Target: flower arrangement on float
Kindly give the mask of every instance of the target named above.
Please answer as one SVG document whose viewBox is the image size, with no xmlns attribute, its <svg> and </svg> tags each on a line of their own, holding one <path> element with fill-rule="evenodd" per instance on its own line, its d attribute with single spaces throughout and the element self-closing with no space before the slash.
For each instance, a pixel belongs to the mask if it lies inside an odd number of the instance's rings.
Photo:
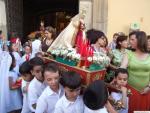
<svg viewBox="0 0 150 113">
<path fill-rule="evenodd" d="M 86 68 L 91 71 L 96 70 L 102 69 L 109 65 L 110 63 L 110 58 L 108 56 L 101 52 L 93 52 L 93 55 L 90 55 L 85 58 L 84 58 L 78 53 L 77 52 L 75 48 L 67 48 L 61 47 L 63 48 L 56 48 L 50 51 L 50 53 L 56 61 L 72 66 L 77 66 L 80 62 L 84 60 L 85 61 L 84 66 L 87 65 L 87 67 Z"/>
<path fill-rule="evenodd" d="M 89 70 L 97 70 L 102 69 L 106 67 L 110 64 L 110 58 L 105 54 L 101 52 L 94 52 L 94 55 L 92 57 L 88 57 L 87 59 L 89 63 L 90 61 L 91 65 L 89 66 Z"/>
<path fill-rule="evenodd" d="M 56 61 L 66 64 L 72 66 L 76 66 L 78 62 L 79 62 L 81 58 L 80 54 L 76 52 L 76 49 L 72 48 L 67 48 L 63 47 L 61 48 L 56 48 L 51 51 L 50 52 L 50 53 Z"/>
<path fill-rule="evenodd" d="M 92 57 L 88 57 L 88 61 L 91 62 L 96 63 L 94 64 L 99 64 L 107 66 L 107 64 L 108 66 L 110 62 L 110 58 L 105 54 L 101 52 L 94 52 L 94 56 Z"/>
</svg>

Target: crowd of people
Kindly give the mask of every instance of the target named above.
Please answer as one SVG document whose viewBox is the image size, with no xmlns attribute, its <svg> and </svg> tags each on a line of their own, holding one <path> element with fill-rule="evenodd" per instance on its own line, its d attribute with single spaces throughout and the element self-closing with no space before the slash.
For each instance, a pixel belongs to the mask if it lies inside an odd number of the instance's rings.
<svg viewBox="0 0 150 113">
<path fill-rule="evenodd" d="M 34 41 L 27 41 L 22 45 L 20 40 L 17 37 L 10 39 L 10 43 L 4 39 L 2 31 L 0 31 L 0 98 L 0 113 L 68 113 L 133 113 L 133 111 L 150 111 L 150 36 L 147 36 L 144 31 L 134 31 L 130 32 L 128 36 L 121 32 L 113 34 L 113 41 L 108 44 L 107 36 L 101 31 L 95 29 L 91 29 L 86 32 L 86 36 L 89 43 L 92 48 L 94 52 L 101 52 L 105 54 L 110 57 L 110 65 L 106 66 L 107 73 L 105 76 L 105 80 L 97 80 L 92 83 L 86 88 L 82 88 L 82 80 L 81 75 L 76 72 L 72 71 L 65 72 L 61 73 L 58 65 L 52 62 L 45 64 L 44 60 L 44 56 L 49 48 L 53 45 L 56 46 L 53 42 L 55 43 L 60 41 L 55 42 L 56 38 L 57 40 L 55 30 L 51 27 L 46 27 L 44 33 L 44 38 L 41 38 L 41 34 L 38 32 L 35 36 Z M 112 91 L 107 87 L 106 82 L 115 87 L 116 91 Z M 64 32 L 66 38 L 70 38 L 66 36 L 66 31 L 62 31 Z M 131 94 L 129 95 L 127 94 L 130 89 Z M 62 36 L 62 32 L 58 37 Z M 77 45 L 72 45 L 73 48 Z M 69 24 L 69 28 L 72 26 Z M 80 33 L 83 31 L 81 29 Z M 71 38 L 70 42 L 71 43 L 72 39 Z"/>
</svg>

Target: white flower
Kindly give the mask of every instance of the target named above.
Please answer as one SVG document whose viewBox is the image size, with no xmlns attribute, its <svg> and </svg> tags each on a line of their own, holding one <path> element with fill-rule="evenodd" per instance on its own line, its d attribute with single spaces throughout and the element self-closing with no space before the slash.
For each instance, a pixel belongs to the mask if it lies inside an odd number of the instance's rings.
<svg viewBox="0 0 150 113">
<path fill-rule="evenodd" d="M 71 51 L 70 53 L 67 54 L 67 57 L 71 57 L 72 55 Z"/>
<path fill-rule="evenodd" d="M 106 64 L 109 65 L 110 63 L 110 59 L 107 55 L 106 57 Z"/>
<path fill-rule="evenodd" d="M 55 53 L 56 56 L 60 55 L 60 51 L 58 49 Z"/>
<path fill-rule="evenodd" d="M 54 48 L 60 50 L 62 49 L 62 48 L 60 45 L 58 48 Z"/>
<path fill-rule="evenodd" d="M 104 58 L 102 56 L 98 56 L 97 59 L 99 63 L 100 61 L 100 63 L 104 61 Z"/>
<path fill-rule="evenodd" d="M 75 60 L 80 60 L 81 59 L 81 55 L 79 54 L 75 54 L 74 57 Z"/>
<path fill-rule="evenodd" d="M 95 56 L 93 56 L 93 61 L 96 62 L 98 58 Z"/>
<path fill-rule="evenodd" d="M 64 49 L 60 50 L 60 55 L 63 55 L 63 51 L 65 50 L 62 50 Z"/>
<path fill-rule="evenodd" d="M 67 49 L 65 47 L 61 47 L 62 51 L 63 50 Z"/>
<path fill-rule="evenodd" d="M 75 52 L 71 52 L 72 54 L 71 53 L 71 58 L 74 60 L 76 57 L 76 53 Z"/>
<path fill-rule="evenodd" d="M 62 53 L 63 56 L 67 56 L 68 52 L 67 50 L 63 50 Z"/>
<path fill-rule="evenodd" d="M 109 65 L 110 61 L 109 57 L 105 54 L 101 52 L 94 52 L 93 60 L 93 64 L 94 63 L 101 65 L 105 67 L 105 66 Z M 92 61 L 92 58 L 88 57 L 88 61 Z"/>
<path fill-rule="evenodd" d="M 55 56 L 55 51 L 53 50 L 52 49 L 51 54 L 54 54 Z"/>
<path fill-rule="evenodd" d="M 88 57 L 87 60 L 90 62 L 92 62 L 92 57 Z"/>
<path fill-rule="evenodd" d="M 73 48 L 68 48 L 68 51 L 75 51 L 75 49 Z"/>
</svg>

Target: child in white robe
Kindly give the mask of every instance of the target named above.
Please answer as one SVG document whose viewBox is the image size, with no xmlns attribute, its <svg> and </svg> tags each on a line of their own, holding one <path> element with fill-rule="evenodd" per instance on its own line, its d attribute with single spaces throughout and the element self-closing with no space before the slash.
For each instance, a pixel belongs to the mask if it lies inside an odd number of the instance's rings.
<svg viewBox="0 0 150 113">
<path fill-rule="evenodd" d="M 59 70 L 58 66 L 54 63 L 50 63 L 45 67 L 44 72 L 44 78 L 46 82 L 48 85 L 43 92 L 39 98 L 37 102 L 36 112 L 34 113 L 53 113 L 54 111 L 55 105 L 57 101 L 61 98 L 64 93 L 63 87 L 59 84 L 60 74 L 59 75 Z"/>
<path fill-rule="evenodd" d="M 10 100 L 10 94 L 8 77 L 9 73 L 9 69 L 11 65 L 12 61 L 12 59 L 9 53 L 5 51 L 2 51 L 1 49 L 0 54 L 0 75 L 1 73 L 0 78 L 0 84 L 1 82 L 0 89 L 0 113 L 7 113 L 8 111 Z"/>
<path fill-rule="evenodd" d="M 78 73 L 71 71 L 64 73 L 61 78 L 61 80 L 60 80 L 62 85 L 63 85 L 65 93 L 62 97 L 62 98 L 58 100 L 57 104 L 56 102 L 54 113 L 83 113 L 84 109 L 84 105 L 83 102 L 81 94 L 80 96 L 81 84 L 81 77 Z"/>
<path fill-rule="evenodd" d="M 42 74 L 43 68 L 44 63 L 42 59 L 38 57 L 36 57 L 30 60 L 31 69 L 31 73 L 33 77 L 34 76 L 33 80 L 30 82 L 28 89 L 28 97 L 29 107 L 32 112 L 35 112 L 36 108 L 37 101 L 40 96 L 45 88 L 46 86 L 46 84 L 44 82 L 44 78 Z"/>
<path fill-rule="evenodd" d="M 41 40 L 39 39 L 40 37 L 40 33 L 38 33 L 35 35 L 35 39 L 32 43 L 32 55 L 35 56 L 35 54 L 42 51 L 41 46 Z"/>
<path fill-rule="evenodd" d="M 27 61 L 25 62 L 20 66 L 19 71 L 23 79 L 22 78 L 22 83 L 21 87 L 23 96 L 23 105 L 21 113 L 31 113 L 30 108 L 29 110 L 28 96 L 28 87 L 30 82 L 33 78 L 32 74 L 31 76 L 30 68 L 31 70 L 29 62 Z"/>
<path fill-rule="evenodd" d="M 12 58 L 12 63 L 10 67 L 10 71 L 8 77 L 9 75 L 8 79 L 9 81 L 9 85 L 10 93 L 9 91 L 10 95 L 10 101 L 9 105 L 8 112 L 19 112 L 21 110 L 22 106 L 22 98 L 21 91 L 20 87 L 21 89 L 21 84 L 18 83 L 18 81 L 19 77 L 17 73 L 14 69 L 15 65 L 16 67 L 16 62 L 14 57 L 12 53 L 10 53 L 10 54 Z"/>
<path fill-rule="evenodd" d="M 14 55 L 16 61 L 16 65 L 14 69 L 19 75 L 19 67 L 21 59 L 21 57 L 18 51 L 18 45 L 15 43 L 11 43 L 9 47 L 9 51 Z"/>
</svg>

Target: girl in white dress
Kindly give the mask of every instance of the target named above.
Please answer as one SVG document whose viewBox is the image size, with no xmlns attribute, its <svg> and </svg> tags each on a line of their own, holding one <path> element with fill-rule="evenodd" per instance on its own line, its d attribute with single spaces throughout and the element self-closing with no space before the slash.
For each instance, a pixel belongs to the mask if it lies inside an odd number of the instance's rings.
<svg viewBox="0 0 150 113">
<path fill-rule="evenodd" d="M 18 78 L 19 78 L 17 73 L 14 69 L 14 68 L 16 65 L 15 57 L 14 57 L 12 53 L 10 53 L 10 54 L 12 58 L 12 63 L 10 67 L 10 70 L 8 75 L 9 85 L 10 93 L 9 91 L 10 97 L 10 101 L 9 105 L 8 110 L 9 113 L 18 113 L 19 111 L 22 107 L 22 97 L 20 87 L 22 86 L 18 83 L 16 82 L 18 82 Z"/>
<path fill-rule="evenodd" d="M 11 43 L 9 47 L 9 51 L 12 52 L 13 56 L 14 55 L 16 61 L 16 65 L 14 69 L 19 75 L 19 67 L 21 59 L 21 57 L 18 51 L 18 45 L 15 43 Z"/>
</svg>

